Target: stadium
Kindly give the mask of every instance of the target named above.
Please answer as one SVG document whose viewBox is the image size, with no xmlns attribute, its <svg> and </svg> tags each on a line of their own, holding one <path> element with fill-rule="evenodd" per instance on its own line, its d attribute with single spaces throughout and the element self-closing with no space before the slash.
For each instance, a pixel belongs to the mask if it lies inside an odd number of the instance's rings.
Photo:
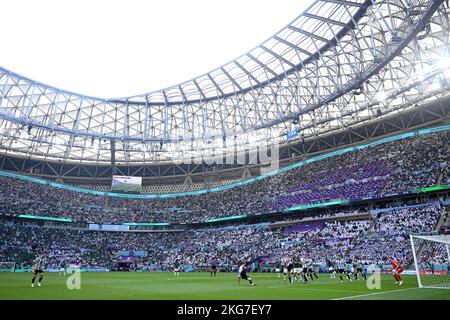
<svg viewBox="0 0 450 320">
<path fill-rule="evenodd" d="M 316 0 L 282 29 L 255 48 L 209 72 L 173 86 L 143 94 L 119 98 L 99 98 L 57 88 L 0 67 L 0 272 L 0 300 L 60 299 L 65 300 L 187 300 L 281 300 L 450 299 L 450 179 L 449 166 L 450 118 L 450 10 L 448 0 Z"/>
</svg>

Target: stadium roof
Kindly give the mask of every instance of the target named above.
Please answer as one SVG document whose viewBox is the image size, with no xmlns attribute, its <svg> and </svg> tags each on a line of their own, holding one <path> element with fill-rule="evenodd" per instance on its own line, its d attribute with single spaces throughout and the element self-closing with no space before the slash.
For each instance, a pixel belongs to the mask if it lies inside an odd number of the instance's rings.
<svg viewBox="0 0 450 320">
<path fill-rule="evenodd" d="M 85 96 L 46 85 L 0 68 L 0 152 L 40 159 L 71 161 L 90 163 L 147 163 L 172 162 L 223 155 L 231 149 L 235 152 L 251 149 L 275 141 L 286 142 L 286 132 L 296 128 L 307 138 L 348 128 L 353 125 L 369 122 L 380 116 L 411 109 L 416 105 L 441 98 L 448 94 L 448 85 L 442 81 L 448 78 L 449 34 L 449 17 L 442 1 L 393 1 L 374 3 L 370 0 L 318 0 L 283 29 L 254 49 L 208 73 L 168 88 L 136 96 L 110 99 Z"/>
</svg>

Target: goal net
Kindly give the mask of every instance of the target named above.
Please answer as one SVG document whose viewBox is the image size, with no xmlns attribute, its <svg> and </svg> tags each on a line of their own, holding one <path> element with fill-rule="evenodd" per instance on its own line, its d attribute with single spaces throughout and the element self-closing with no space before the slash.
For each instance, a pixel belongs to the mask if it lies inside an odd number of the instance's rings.
<svg viewBox="0 0 450 320">
<path fill-rule="evenodd" d="M 419 288 L 443 288 L 450 289 L 449 263 L 450 259 L 450 235 L 432 235 L 426 236 L 410 235 L 410 237 L 415 266 Z"/>
<path fill-rule="evenodd" d="M 0 272 L 14 272 L 15 268 L 15 262 L 0 262 Z"/>
</svg>

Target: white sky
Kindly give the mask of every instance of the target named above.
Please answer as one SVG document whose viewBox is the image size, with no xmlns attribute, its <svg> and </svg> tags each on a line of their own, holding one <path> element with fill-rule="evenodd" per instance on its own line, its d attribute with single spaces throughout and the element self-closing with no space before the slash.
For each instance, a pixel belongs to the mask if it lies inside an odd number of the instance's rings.
<svg viewBox="0 0 450 320">
<path fill-rule="evenodd" d="M 1 35 L 0 66 L 35 80 L 64 89 L 84 94 L 107 98 L 135 95 L 159 89 L 185 81 L 209 71 L 245 53 L 277 32 L 297 17 L 313 0 L 163 0 L 156 1 L 134 0 L 13 0 L 0 0 L 0 31 Z"/>
</svg>

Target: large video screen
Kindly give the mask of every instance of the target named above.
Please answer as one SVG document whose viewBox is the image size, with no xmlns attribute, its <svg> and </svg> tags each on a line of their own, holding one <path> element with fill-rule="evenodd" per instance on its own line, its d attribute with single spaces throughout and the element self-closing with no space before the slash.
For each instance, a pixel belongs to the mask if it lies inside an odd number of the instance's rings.
<svg viewBox="0 0 450 320">
<path fill-rule="evenodd" d="M 114 192 L 135 193 L 141 193 L 142 179 L 142 177 L 119 176 L 113 176 L 112 179 L 112 186 L 111 190 Z"/>
</svg>

